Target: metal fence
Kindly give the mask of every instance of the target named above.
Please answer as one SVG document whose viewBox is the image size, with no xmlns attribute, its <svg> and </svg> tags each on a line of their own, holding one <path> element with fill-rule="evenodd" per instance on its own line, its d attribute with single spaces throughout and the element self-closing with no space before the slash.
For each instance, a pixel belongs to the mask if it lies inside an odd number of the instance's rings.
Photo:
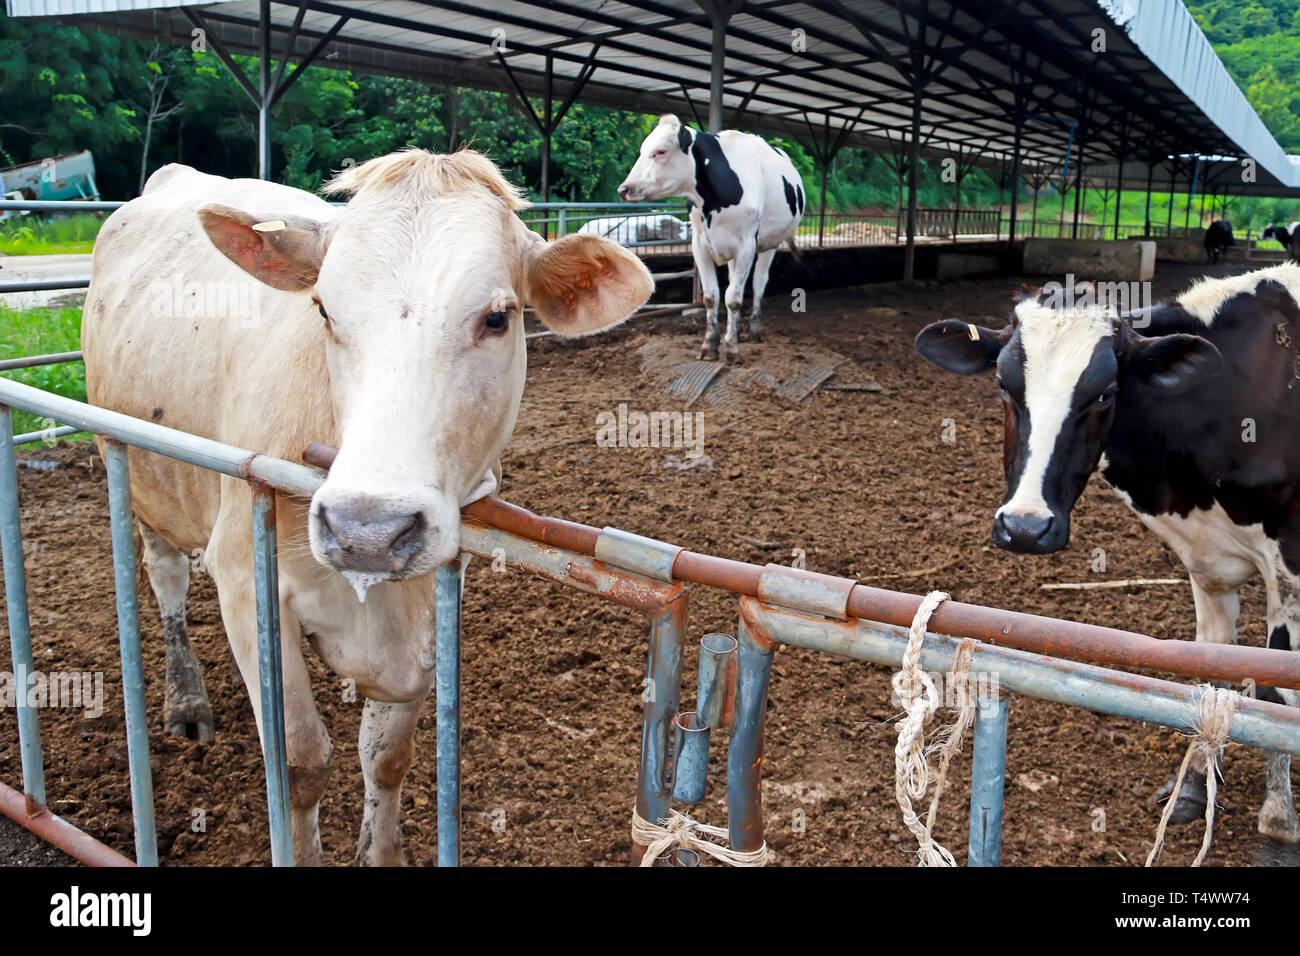
<svg viewBox="0 0 1300 956">
<path fill-rule="evenodd" d="M 675 747 L 676 727 L 729 733 L 726 781 L 729 840 L 734 851 L 762 848 L 761 756 L 767 693 L 774 652 L 783 643 L 897 668 L 920 598 L 780 565 L 758 566 L 699 553 L 609 527 L 600 529 L 538 515 L 490 497 L 463 508 L 461 549 L 645 613 L 651 626 L 635 812 L 646 821 L 664 820 L 673 802 L 692 805 L 706 793 L 708 733 Z M 272 863 L 292 863 L 280 664 L 275 525 L 276 494 L 309 497 L 320 486 L 335 450 L 317 445 L 303 450 L 310 467 L 268 457 L 0 379 L 0 536 L 14 673 L 31 673 L 32 657 L 10 409 L 16 408 L 104 436 L 137 863 L 157 863 L 126 448 L 128 444 L 251 482 L 259 661 Z M 1261 686 L 1300 688 L 1300 655 L 1271 649 L 1157 640 L 1129 632 L 947 601 L 934 615 L 920 655 L 923 668 L 950 669 L 959 639 L 980 640 L 972 657 L 971 674 L 991 674 L 1005 691 L 1190 731 L 1200 713 L 1198 688 L 1115 670 L 1114 666 L 1149 668 L 1207 680 L 1252 681 Z M 460 860 L 461 586 L 458 561 L 435 571 L 438 863 L 455 866 Z M 975 720 L 967 863 L 996 866 L 1000 858 L 1009 699 L 1001 694 L 982 702 Z M 23 700 L 17 710 L 24 793 L 0 785 L 0 809 L 82 860 L 101 863 L 130 862 L 48 812 L 37 713 Z M 679 714 L 691 584 L 724 589 L 740 599 L 736 639 L 706 644 L 698 680 L 701 704 L 694 715 Z M 1230 740 L 1300 756 L 1300 710 L 1245 698 L 1232 718 Z"/>
</svg>

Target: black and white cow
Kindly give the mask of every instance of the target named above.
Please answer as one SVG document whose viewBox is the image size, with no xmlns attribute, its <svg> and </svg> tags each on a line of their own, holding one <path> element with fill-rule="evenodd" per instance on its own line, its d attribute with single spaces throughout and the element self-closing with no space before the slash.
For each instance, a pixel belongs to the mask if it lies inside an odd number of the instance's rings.
<svg viewBox="0 0 1300 956">
<path fill-rule="evenodd" d="M 1300 650 L 1300 300 L 1300 266 L 1288 263 L 1240 276 L 1202 280 L 1172 303 L 1121 316 L 1103 309 L 1054 309 L 1047 294 L 1027 295 L 1015 307 L 1010 324 L 999 331 L 953 320 L 928 325 L 915 340 L 919 354 L 947 370 L 966 375 L 996 369 L 1004 410 L 1005 500 L 994 516 L 993 541 L 1003 549 L 1035 555 L 1055 551 L 1068 544 L 1071 510 L 1092 473 L 1098 469 L 1143 522 L 1169 545 L 1188 569 L 1196 609 L 1197 641 L 1236 642 L 1240 585 L 1258 572 L 1266 583 L 1268 646 Z M 1259 815 L 1259 832 L 1292 845 L 1300 841 L 1300 825 L 1291 798 L 1289 756 L 1267 755 L 1267 796 Z M 1191 820 L 1204 808 L 1204 765 L 1193 789 L 1184 788 L 1174 819 Z M 1300 691 L 1266 691 L 1299 706 Z"/>
<path fill-rule="evenodd" d="M 1207 263 L 1213 264 L 1221 262 L 1224 257 L 1226 249 L 1235 245 L 1231 222 L 1225 220 L 1214 220 L 1206 230 L 1203 240 L 1207 255 Z"/>
<path fill-rule="evenodd" d="M 724 354 L 725 360 L 739 362 L 739 323 L 746 280 L 752 270 L 753 303 L 749 326 L 751 340 L 761 341 L 761 306 L 771 264 L 779 247 L 795 234 L 805 208 L 805 195 L 802 181 L 786 153 L 757 136 L 727 129 L 715 135 L 684 126 L 677 117 L 667 113 L 643 142 L 638 160 L 617 193 L 628 201 L 657 200 L 680 195 L 691 202 L 692 250 L 703 293 L 708 328 L 700 357 L 716 361 L 719 347 L 717 265 L 728 265 L 728 284 L 725 297 L 728 318 Z"/>
<path fill-rule="evenodd" d="M 1289 258 L 1293 261 L 1300 261 L 1300 222 L 1293 222 L 1288 226 L 1276 226 L 1270 223 L 1261 234 L 1261 241 L 1272 239 L 1280 243 L 1287 252 Z"/>
</svg>

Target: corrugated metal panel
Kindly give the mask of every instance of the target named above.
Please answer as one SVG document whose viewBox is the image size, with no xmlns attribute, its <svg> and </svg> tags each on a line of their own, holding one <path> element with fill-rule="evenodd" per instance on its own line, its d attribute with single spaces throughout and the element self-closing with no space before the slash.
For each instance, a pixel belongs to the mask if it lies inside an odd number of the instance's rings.
<svg viewBox="0 0 1300 956">
<path fill-rule="evenodd" d="M 1116 24 L 1122 28 L 1139 50 L 1248 155 L 1286 185 L 1300 188 L 1300 171 L 1278 144 L 1229 75 L 1210 43 L 1180 0 L 1098 0 L 1098 4 Z"/>
<path fill-rule="evenodd" d="M 132 12 L 184 6 L 213 5 L 230 2 L 232 0 L 6 0 L 7 13 L 12 17 L 63 16 Z"/>
</svg>

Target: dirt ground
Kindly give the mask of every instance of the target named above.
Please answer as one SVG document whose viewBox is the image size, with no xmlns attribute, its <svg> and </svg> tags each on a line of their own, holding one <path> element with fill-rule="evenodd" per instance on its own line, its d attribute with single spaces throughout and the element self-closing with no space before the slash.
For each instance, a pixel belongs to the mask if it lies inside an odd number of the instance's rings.
<svg viewBox="0 0 1300 956">
<path fill-rule="evenodd" d="M 884 285 L 810 294 L 804 314 L 780 296 L 768 302 L 766 344 L 745 346 L 754 366 L 765 348 L 812 346 L 840 354 L 882 391 L 818 391 L 799 404 L 757 391 L 738 407 L 704 410 L 706 462 L 690 469 L 673 450 L 598 447 L 596 416 L 624 402 L 643 411 L 679 409 L 641 366 L 637 348 L 659 336 L 695 345 L 699 320 L 644 320 L 588 341 L 535 341 L 516 441 L 505 457 L 504 497 L 537 512 L 650 535 L 698 550 L 763 564 L 805 550 L 808 568 L 914 592 L 941 586 L 959 600 L 1133 629 L 1171 640 L 1194 637 L 1193 601 L 1186 585 L 1075 592 L 1040 590 L 1047 582 L 1185 576 L 1175 558 L 1095 477 L 1075 510 L 1071 545 L 1052 557 L 1013 556 L 989 546 L 990 520 L 1001 495 L 1001 415 L 991 378 L 959 379 L 926 365 L 910 349 L 922 325 L 942 317 L 1001 324 L 1023 279 L 994 277 L 915 288 Z M 637 614 L 514 572 L 498 574 L 476 561 L 469 570 L 465 611 L 464 856 L 466 864 L 599 865 L 626 861 L 635 785 L 646 627 Z M 133 853 L 103 465 L 88 445 L 28 451 L 24 458 L 57 463 L 53 471 L 22 467 L 20 479 L 36 659 L 42 669 L 104 672 L 104 714 L 93 719 L 68 709 L 41 712 L 52 809 L 124 853 Z M 764 790 L 768 842 L 776 865 L 911 865 L 915 846 L 892 799 L 896 718 L 886 669 L 788 648 L 778 653 L 769 705 Z M 1017 697 L 1012 704 L 1003 862 L 1010 865 L 1141 865 L 1158 819 L 1146 799 L 1174 771 L 1186 744 L 1170 730 Z M 217 739 L 211 746 L 163 736 L 163 628 L 146 587 L 142 607 L 160 854 L 165 865 L 263 864 L 269 861 L 262 763 L 247 695 L 231 668 L 211 579 L 195 574 L 189 609 L 191 631 L 216 711 Z M 361 818 L 362 782 L 355 748 L 361 703 L 345 701 L 336 679 L 308 654 L 335 749 L 333 781 L 320 810 L 324 844 L 332 863 L 350 864 Z M 1230 746 L 1211 865 L 1249 865 L 1258 853 L 1255 815 L 1264 793 L 1261 754 Z M 417 758 L 404 792 L 404 840 L 412 863 L 435 860 L 433 709 L 428 705 L 417 735 Z M 964 860 L 969 772 L 967 753 L 940 810 L 937 837 Z M 692 596 L 691 637 L 734 628 L 734 597 L 698 587 Z M 20 778 L 14 711 L 0 709 L 0 778 L 14 786 Z M 723 746 L 715 746 L 709 794 L 693 815 L 723 825 Z M 1262 587 L 1244 588 L 1241 640 L 1264 644 Z M 1173 833 L 1163 862 L 1186 864 L 1199 844 L 1201 827 L 1194 823 Z M 1205 269 L 1161 264 L 1156 296 L 1177 293 Z M 684 709 L 693 700 L 694 654 L 688 660 Z M 1106 551 L 1105 575 L 1090 571 L 1097 547 Z M 17 862 L 0 840 L 0 862 Z M 941 441 L 948 418 L 957 440 Z"/>
</svg>

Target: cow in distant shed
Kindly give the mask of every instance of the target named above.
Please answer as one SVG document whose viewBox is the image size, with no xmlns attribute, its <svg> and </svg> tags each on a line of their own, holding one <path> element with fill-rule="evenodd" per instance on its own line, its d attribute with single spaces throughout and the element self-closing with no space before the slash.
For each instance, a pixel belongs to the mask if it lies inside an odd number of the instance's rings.
<svg viewBox="0 0 1300 956">
<path fill-rule="evenodd" d="M 1300 222 L 1293 222 L 1288 226 L 1276 226 L 1270 223 L 1261 234 L 1261 240 L 1267 240 L 1272 239 L 1280 243 L 1284 248 L 1292 261 L 1300 261 Z"/>
<path fill-rule="evenodd" d="M 999 331 L 952 320 L 929 325 L 917 336 L 916 349 L 933 363 L 961 375 L 996 369 L 1005 414 L 1004 451 L 1007 492 L 993 524 L 993 543 L 1013 552 L 1043 555 L 1068 544 L 1070 514 L 1090 475 L 1098 469 L 1143 522 L 1169 545 L 1188 569 L 1196 609 L 1197 641 L 1236 642 L 1240 585 L 1259 572 L 1266 588 L 1268 647 L 1300 650 L 1300 366 L 1300 266 L 1288 263 L 1239 276 L 1202 280 L 1173 303 L 1121 316 L 1105 309 L 1053 309 L 1043 293 L 1026 296 L 1015 307 L 1010 324 Z M 1287 754 L 1267 754 L 1267 795 L 1258 818 L 1260 833 L 1293 845 L 1300 842 L 1300 825 L 1293 805 Z M 1191 786 L 1185 785 L 1172 819 L 1191 820 L 1205 808 L 1205 762 Z M 1261 695 L 1300 706 L 1300 691 L 1260 689 Z"/>
<path fill-rule="evenodd" d="M 685 127 L 675 115 L 665 114 L 643 143 L 638 160 L 617 192 L 628 201 L 657 200 L 675 196 L 685 197 L 691 202 L 692 250 L 703 293 L 708 326 L 700 358 L 718 359 L 718 265 L 728 265 L 729 279 L 725 297 L 728 318 L 723 355 L 728 362 L 739 362 L 739 324 L 746 279 L 753 271 L 753 301 L 748 330 L 753 341 L 761 341 L 761 306 L 771 264 L 779 247 L 793 238 L 805 208 L 805 194 L 802 181 L 786 153 L 756 135 L 728 130 L 713 134 Z"/>
<path fill-rule="evenodd" d="M 1212 264 L 1222 262 L 1226 249 L 1235 245 L 1232 229 L 1232 224 L 1226 220 L 1215 220 L 1210 224 L 1205 233 L 1203 241 L 1207 256 L 1207 263 Z"/>
</svg>

